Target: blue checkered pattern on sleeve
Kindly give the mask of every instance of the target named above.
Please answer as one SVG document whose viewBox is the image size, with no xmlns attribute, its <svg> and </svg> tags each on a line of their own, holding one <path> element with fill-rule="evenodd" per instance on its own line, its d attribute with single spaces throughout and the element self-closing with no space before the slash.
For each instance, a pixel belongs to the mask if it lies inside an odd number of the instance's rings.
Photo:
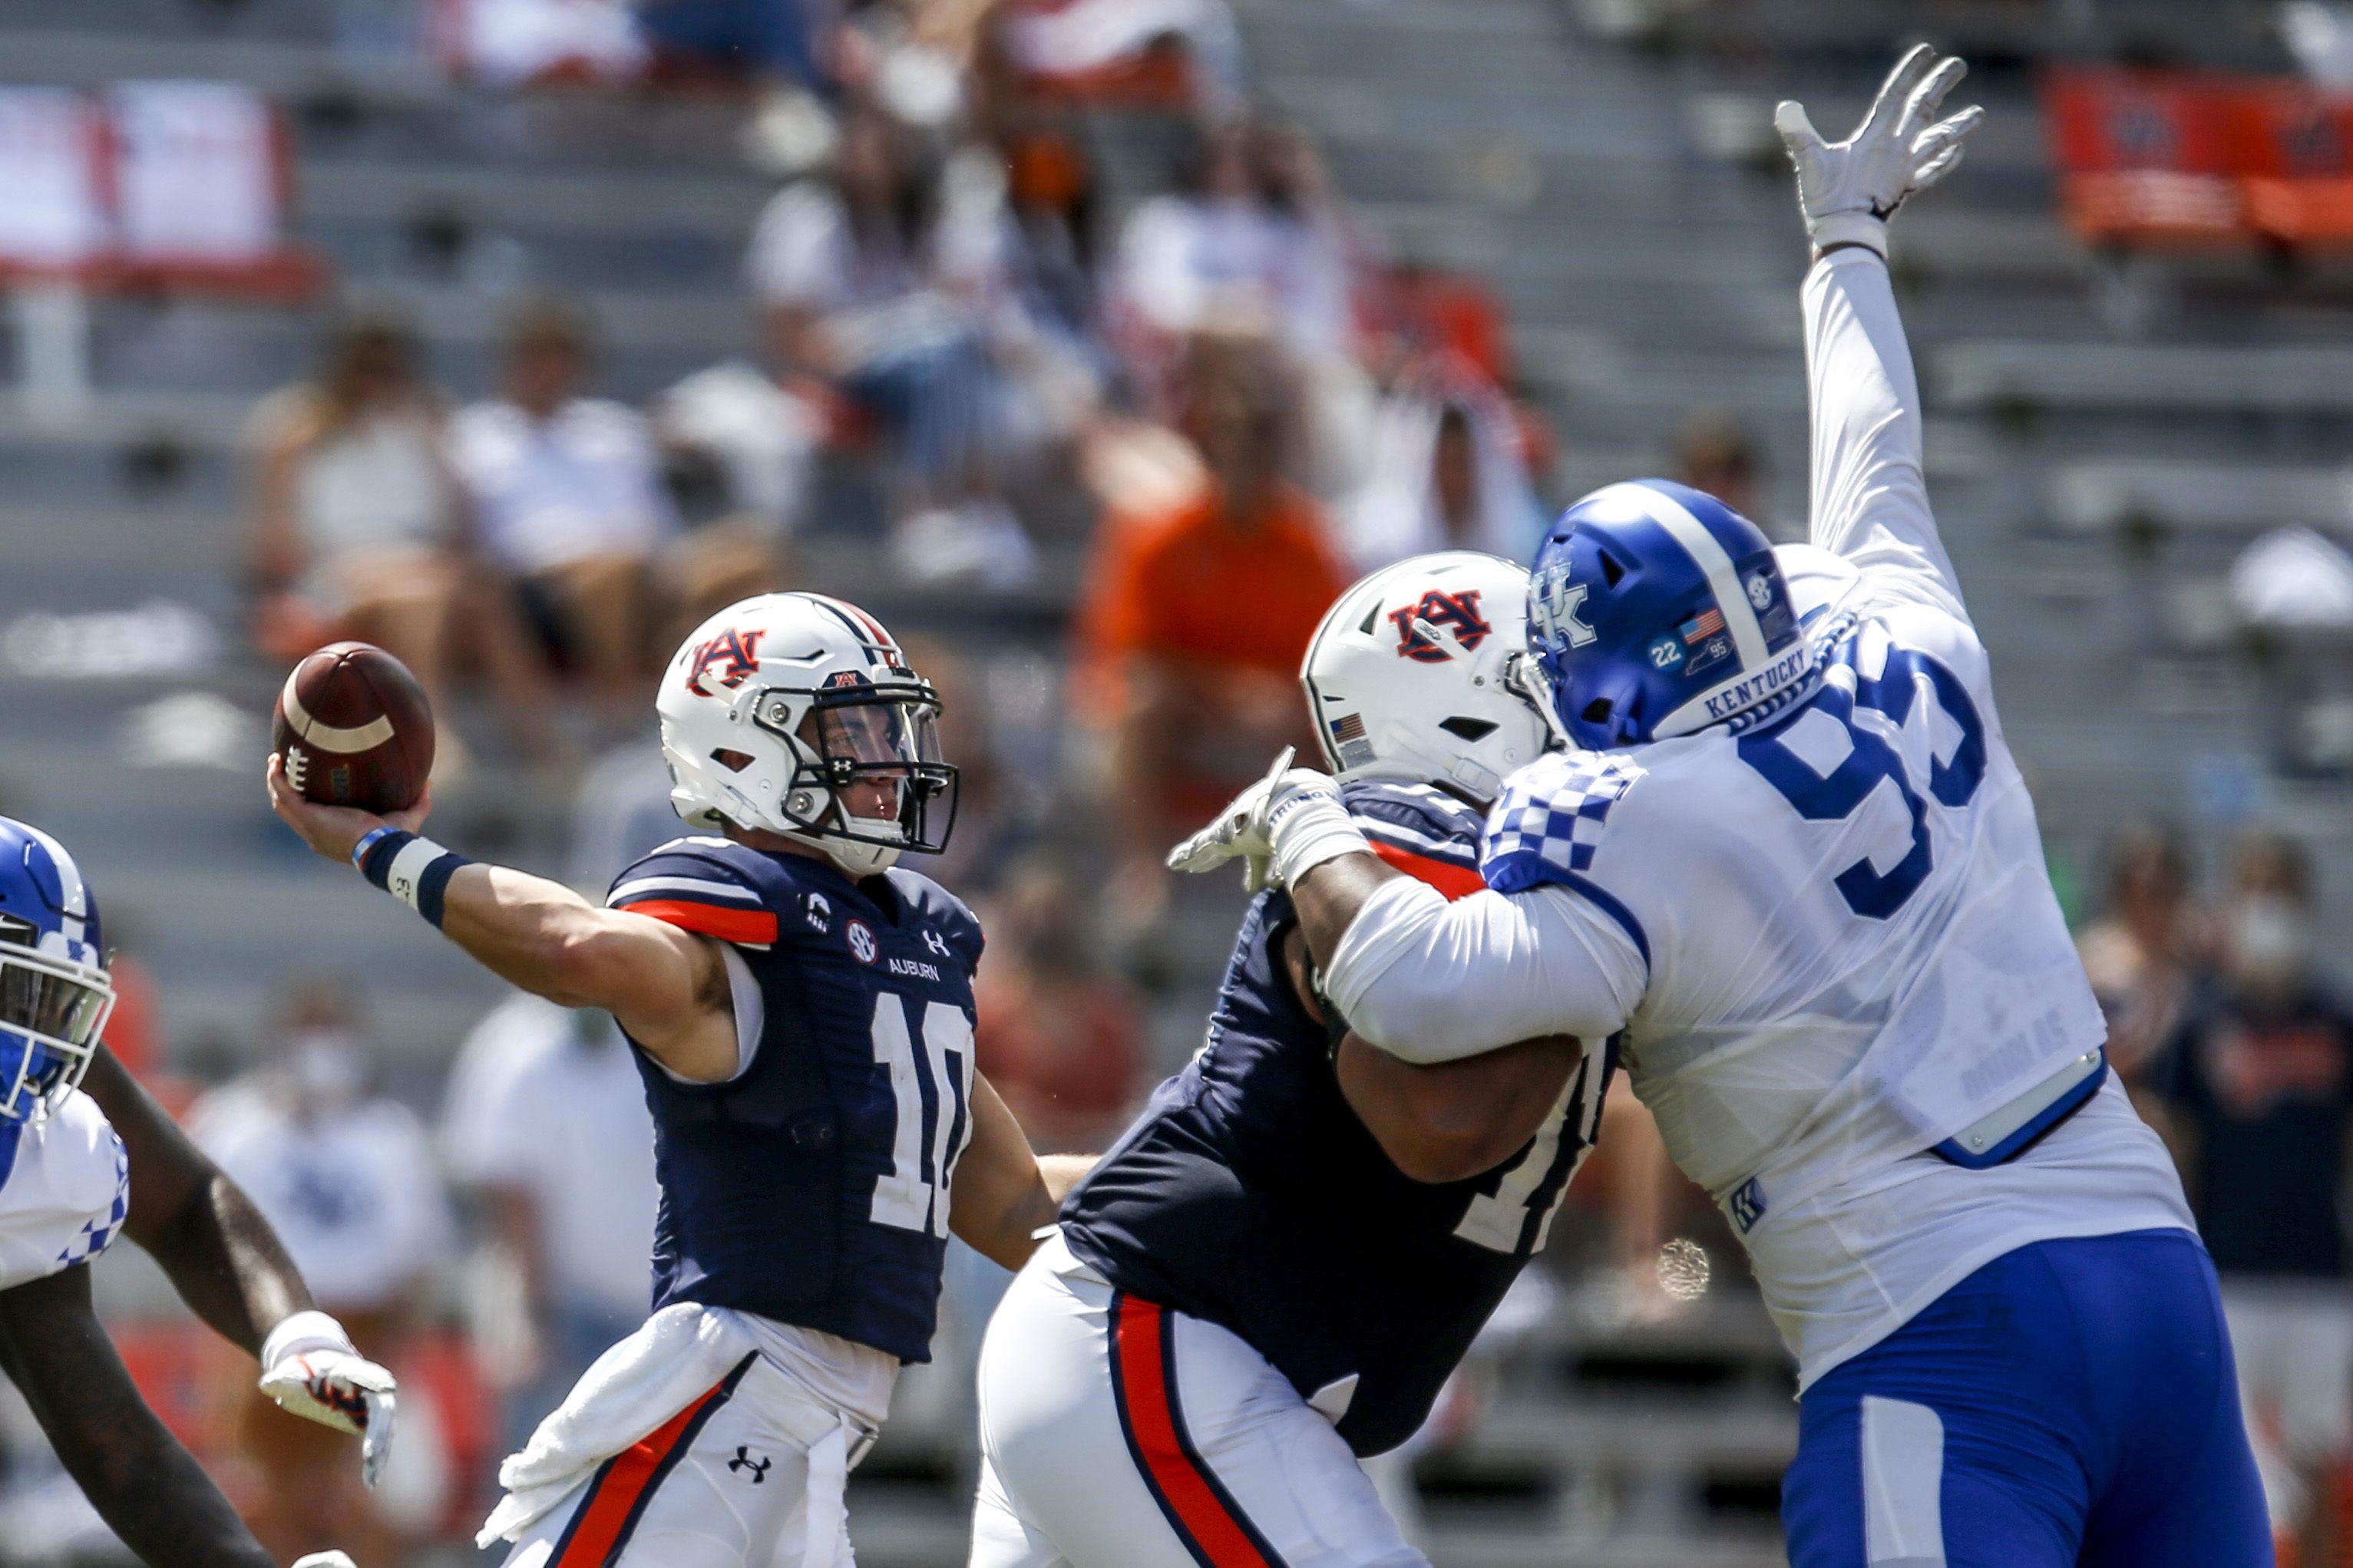
<svg viewBox="0 0 2353 1568">
<path fill-rule="evenodd" d="M 57 1257 L 60 1266 L 69 1267 L 89 1261 L 103 1250 L 120 1232 L 127 1215 L 130 1188 L 130 1174 L 127 1150 L 118 1136 L 113 1137 L 116 1154 L 117 1192 L 106 1215 L 85 1222 L 80 1231 Z"/>
<path fill-rule="evenodd" d="M 1489 887 L 1508 893 L 1586 872 L 1600 842 L 1612 807 L 1642 774 L 1642 770 L 1621 756 L 1609 753 L 1576 752 L 1550 754 L 1514 775 L 1489 815 L 1484 834 L 1482 869 Z"/>
</svg>

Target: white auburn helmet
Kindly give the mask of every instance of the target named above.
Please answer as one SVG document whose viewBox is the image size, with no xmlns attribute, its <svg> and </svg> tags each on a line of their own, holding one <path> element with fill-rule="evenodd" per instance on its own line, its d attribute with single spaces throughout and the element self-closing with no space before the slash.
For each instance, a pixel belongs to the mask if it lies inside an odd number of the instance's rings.
<svg viewBox="0 0 2353 1568">
<path fill-rule="evenodd" d="M 1301 673 L 1325 758 L 1342 776 L 1395 776 L 1448 784 L 1482 804 L 1494 799 L 1506 777 L 1557 742 L 1541 671 L 1526 650 L 1528 570 L 1509 561 L 1477 552 L 1455 551 L 1413 556 L 1366 576 L 1340 595 L 1310 642 Z"/>
<path fill-rule="evenodd" d="M 938 697 L 930 684 L 910 668 L 897 643 L 873 617 L 844 601 L 798 591 L 754 596 L 712 616 L 685 640 L 664 673 L 657 702 L 663 752 L 672 776 L 671 804 L 689 825 L 714 831 L 724 822 L 782 835 L 819 849 L 853 878 L 879 873 L 907 849 L 935 854 L 946 846 L 955 815 L 957 770 L 941 759 L 937 737 Z"/>
</svg>

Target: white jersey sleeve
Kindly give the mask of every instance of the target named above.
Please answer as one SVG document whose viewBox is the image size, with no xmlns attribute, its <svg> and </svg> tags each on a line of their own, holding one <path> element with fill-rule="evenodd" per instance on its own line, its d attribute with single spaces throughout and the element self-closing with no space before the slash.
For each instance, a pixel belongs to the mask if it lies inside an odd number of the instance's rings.
<svg viewBox="0 0 2353 1568">
<path fill-rule="evenodd" d="M 38 1121 L 0 1128 L 0 1291 L 31 1283 L 92 1258 L 113 1240 L 127 1216 L 130 1176 L 127 1152 L 93 1100 L 78 1090 L 61 1097 Z"/>
<path fill-rule="evenodd" d="M 1865 249 L 1846 247 L 1816 263 L 1802 286 L 1811 423 L 1811 542 L 1853 562 L 1882 596 L 1926 605 L 1966 620 L 1959 584 L 1929 508 L 1922 461 L 1922 414 L 1916 378 L 1883 258 Z"/>
</svg>

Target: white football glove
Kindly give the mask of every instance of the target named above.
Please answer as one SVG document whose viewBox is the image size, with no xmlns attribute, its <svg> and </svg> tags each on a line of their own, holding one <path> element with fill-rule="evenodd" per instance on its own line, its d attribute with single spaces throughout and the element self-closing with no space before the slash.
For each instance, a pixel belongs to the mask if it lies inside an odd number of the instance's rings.
<svg viewBox="0 0 2353 1568">
<path fill-rule="evenodd" d="M 1774 121 L 1796 169 L 1800 205 L 1813 245 L 1820 249 L 1841 244 L 1860 244 L 1886 256 L 1886 220 L 1908 196 L 1942 180 L 1962 159 L 1964 140 L 1983 119 L 1983 109 L 1974 106 L 1931 124 L 1944 98 L 1966 72 L 1965 63 L 1919 44 L 1905 56 L 1891 72 L 1862 124 L 1846 142 L 1827 144 L 1799 103 L 1784 100 L 1777 108 Z"/>
<path fill-rule="evenodd" d="M 360 1356 L 340 1323 L 324 1312 L 306 1311 L 291 1315 L 273 1329 L 263 1348 L 260 1389 L 270 1400 L 290 1413 L 362 1437 L 362 1478 L 366 1486 L 375 1488 L 390 1452 L 396 1413 L 396 1383 L 390 1371 Z"/>
<path fill-rule="evenodd" d="M 1351 823 L 1335 781 L 1318 770 L 1291 767 L 1294 751 L 1286 746 L 1264 778 L 1243 790 L 1213 821 L 1171 851 L 1166 862 L 1173 870 L 1204 873 L 1238 858 L 1245 861 L 1245 890 L 1252 893 L 1286 884 L 1322 860 L 1350 852 L 1369 852 L 1369 845 Z"/>
<path fill-rule="evenodd" d="M 339 1550 L 309 1554 L 298 1560 L 291 1568 L 357 1568 L 353 1559 Z"/>
</svg>

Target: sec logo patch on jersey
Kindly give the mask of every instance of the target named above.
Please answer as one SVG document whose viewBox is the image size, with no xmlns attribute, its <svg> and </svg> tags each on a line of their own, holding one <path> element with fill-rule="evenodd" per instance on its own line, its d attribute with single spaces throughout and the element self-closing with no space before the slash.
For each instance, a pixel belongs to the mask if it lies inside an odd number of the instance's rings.
<svg viewBox="0 0 2353 1568">
<path fill-rule="evenodd" d="M 859 962 L 865 964 L 874 964 L 879 954 L 879 945 L 871 930 L 862 921 L 852 919 L 846 922 L 846 935 L 850 952 Z"/>
</svg>

